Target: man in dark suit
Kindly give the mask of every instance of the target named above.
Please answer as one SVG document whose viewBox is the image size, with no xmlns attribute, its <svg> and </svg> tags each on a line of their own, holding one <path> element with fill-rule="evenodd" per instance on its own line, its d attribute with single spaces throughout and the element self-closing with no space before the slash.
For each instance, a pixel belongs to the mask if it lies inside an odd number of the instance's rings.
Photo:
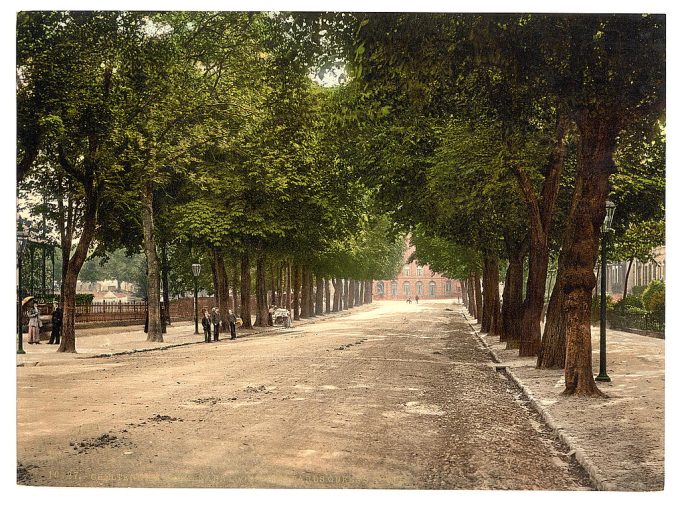
<svg viewBox="0 0 680 505">
<path fill-rule="evenodd" d="M 50 339 L 48 344 L 60 344 L 60 335 L 62 326 L 63 318 L 63 312 L 61 308 L 55 301 L 54 304 L 54 308 L 52 314 L 52 326 Z"/>
</svg>

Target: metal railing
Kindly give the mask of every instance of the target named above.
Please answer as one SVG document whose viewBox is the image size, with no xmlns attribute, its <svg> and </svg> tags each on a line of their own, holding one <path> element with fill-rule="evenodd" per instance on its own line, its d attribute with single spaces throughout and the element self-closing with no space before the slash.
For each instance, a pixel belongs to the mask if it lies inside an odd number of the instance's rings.
<svg viewBox="0 0 680 505">
<path fill-rule="evenodd" d="M 611 328 L 624 330 L 631 329 L 647 331 L 665 332 L 665 314 L 650 313 L 638 314 L 627 313 L 615 310 L 607 312 L 607 317 L 608 321 Z"/>
</svg>

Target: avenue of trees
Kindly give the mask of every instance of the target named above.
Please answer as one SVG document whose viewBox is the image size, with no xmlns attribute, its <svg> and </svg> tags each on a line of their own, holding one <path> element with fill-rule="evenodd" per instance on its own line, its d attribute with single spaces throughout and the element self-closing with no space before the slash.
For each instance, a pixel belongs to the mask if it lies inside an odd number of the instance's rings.
<svg viewBox="0 0 680 505">
<path fill-rule="evenodd" d="M 266 325 L 268 303 L 285 304 L 297 319 L 370 302 L 371 279 L 393 277 L 402 262 L 403 238 L 394 232 L 386 216 L 376 211 L 374 192 L 354 176 L 356 159 L 339 157 L 344 133 L 338 128 L 340 100 L 338 89 L 324 88 L 309 78 L 313 51 L 303 51 L 301 43 L 308 33 L 289 34 L 285 17 L 265 13 L 19 12 L 17 22 L 18 192 L 41 202 L 32 209 L 39 220 L 44 216 L 63 251 L 61 268 L 64 332 L 59 352 L 75 352 L 75 284 L 88 257 L 102 266 L 120 259 L 121 248 L 131 255 L 144 252 L 149 315 L 148 339 L 162 341 L 160 299 L 169 297 L 170 280 L 178 292 L 192 291 L 191 263 L 202 263 L 201 285 L 215 292 L 223 315 L 234 308 L 249 328 L 251 312 L 257 315 L 255 325 Z M 254 284 L 256 307 L 249 307 Z M 331 283 L 335 288 L 335 300 L 328 297 Z"/>
<path fill-rule="evenodd" d="M 373 140 L 368 151 L 365 178 L 379 188 L 378 198 L 396 222 L 413 231 L 418 259 L 462 282 L 467 308 L 481 323 L 483 331 L 498 335 L 523 356 L 537 356 L 537 367 L 564 368 L 566 394 L 599 395 L 592 373 L 590 313 L 606 199 L 616 202 L 614 247 L 616 259 L 649 259 L 653 248 L 664 243 L 665 137 L 665 17 L 640 15 L 495 15 L 375 14 L 357 17 L 351 68 L 365 121 L 363 132 Z M 547 309 L 546 326 L 541 332 L 549 264 L 557 264 L 556 278 Z M 504 274 L 503 304 L 499 305 L 498 279 Z"/>
<path fill-rule="evenodd" d="M 34 12 L 18 14 L 17 55 L 18 144 L 17 173 L 20 190 L 41 195 L 49 204 L 40 207 L 67 252 L 62 261 L 65 325 L 61 351 L 75 351 L 73 304 L 77 276 L 88 256 L 105 257 L 118 249 L 145 254 L 149 311 L 149 339 L 162 339 L 158 299 L 169 297 L 170 285 L 191 289 L 191 262 L 203 262 L 202 285 L 212 283 L 223 313 L 230 307 L 249 315 L 251 284 L 256 288 L 256 324 L 266 324 L 267 299 L 290 306 L 297 319 L 370 301 L 371 279 L 393 278 L 401 262 L 403 234 L 410 233 L 420 262 L 461 282 L 464 303 L 486 332 L 497 334 L 522 356 L 535 356 L 539 367 L 564 369 L 566 394 L 599 395 L 592 373 L 590 314 L 606 199 L 617 203 L 612 243 L 615 260 L 649 260 L 653 248 L 664 243 L 665 145 L 665 17 L 648 15 L 495 15 L 392 13 L 237 13 Z M 328 73 L 342 74 L 338 86 L 317 84 Z"/>
</svg>

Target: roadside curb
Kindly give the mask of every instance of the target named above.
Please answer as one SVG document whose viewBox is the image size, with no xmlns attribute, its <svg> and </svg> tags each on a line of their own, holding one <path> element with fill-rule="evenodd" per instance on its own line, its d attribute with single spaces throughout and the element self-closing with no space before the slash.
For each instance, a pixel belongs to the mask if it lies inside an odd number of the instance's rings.
<svg viewBox="0 0 680 505">
<path fill-rule="evenodd" d="M 587 456 L 584 451 L 571 436 L 569 436 L 546 409 L 539 402 L 528 387 L 515 375 L 510 366 L 504 365 L 504 369 L 508 376 L 512 381 L 523 393 L 528 399 L 530 404 L 539 414 L 548 427 L 552 430 L 554 435 L 566 446 L 579 464 L 585 471 L 593 484 L 598 491 L 616 491 L 616 489 L 603 478 L 598 468 Z M 503 362 L 488 344 L 484 338 L 471 323 L 464 311 L 461 310 L 460 313 L 473 331 L 476 338 L 490 355 L 495 363 Z"/>
<path fill-rule="evenodd" d="M 187 342 L 163 345 L 159 347 L 132 349 L 121 351 L 95 354 L 91 355 L 77 356 L 73 359 L 81 359 L 108 358 L 116 356 L 129 355 L 146 352 L 161 351 L 173 348 L 207 343 L 203 340 Z M 337 312 L 317 315 L 312 318 L 308 318 L 296 321 L 292 328 L 311 324 L 352 314 L 363 308 L 372 305 L 369 303 L 347 309 Z M 256 330 L 236 339 L 244 341 L 250 337 L 270 333 L 275 333 L 279 327 L 267 327 Z M 30 367 L 37 366 L 43 361 L 39 360 L 34 360 L 17 363 L 16 367 Z M 64 363 L 70 360 L 50 361 L 50 365 Z M 230 340 L 226 337 L 223 341 Z M 214 344 L 214 341 L 209 342 Z"/>
</svg>

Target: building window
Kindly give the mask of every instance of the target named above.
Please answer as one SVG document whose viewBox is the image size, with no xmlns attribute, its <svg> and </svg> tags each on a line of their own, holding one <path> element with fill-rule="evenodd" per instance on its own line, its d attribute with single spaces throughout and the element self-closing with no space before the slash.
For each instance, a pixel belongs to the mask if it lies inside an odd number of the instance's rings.
<svg viewBox="0 0 680 505">
<path fill-rule="evenodd" d="M 421 277 L 422 275 L 423 277 L 423 267 L 421 266 L 417 266 L 417 276 Z"/>
<path fill-rule="evenodd" d="M 409 297 L 410 295 L 410 283 L 407 281 L 403 283 L 403 290 L 404 296 Z"/>
<path fill-rule="evenodd" d="M 396 297 L 397 295 L 397 283 L 396 281 L 392 281 L 391 284 L 391 295 L 392 297 Z"/>
<path fill-rule="evenodd" d="M 410 265 L 405 265 L 403 268 L 403 275 L 406 276 L 410 276 Z"/>
<path fill-rule="evenodd" d="M 450 294 L 452 290 L 452 284 L 451 280 L 447 280 L 445 284 L 445 292 L 446 294 Z"/>
<path fill-rule="evenodd" d="M 377 284 L 377 294 L 380 295 L 384 295 L 384 283 L 381 281 L 380 280 Z"/>
<path fill-rule="evenodd" d="M 436 283 L 433 281 L 432 280 L 429 284 L 429 296 L 431 297 L 435 297 L 436 295 Z"/>
<path fill-rule="evenodd" d="M 423 294 L 423 283 L 420 281 L 419 280 L 416 284 L 416 293 L 418 296 L 422 296 Z"/>
</svg>

